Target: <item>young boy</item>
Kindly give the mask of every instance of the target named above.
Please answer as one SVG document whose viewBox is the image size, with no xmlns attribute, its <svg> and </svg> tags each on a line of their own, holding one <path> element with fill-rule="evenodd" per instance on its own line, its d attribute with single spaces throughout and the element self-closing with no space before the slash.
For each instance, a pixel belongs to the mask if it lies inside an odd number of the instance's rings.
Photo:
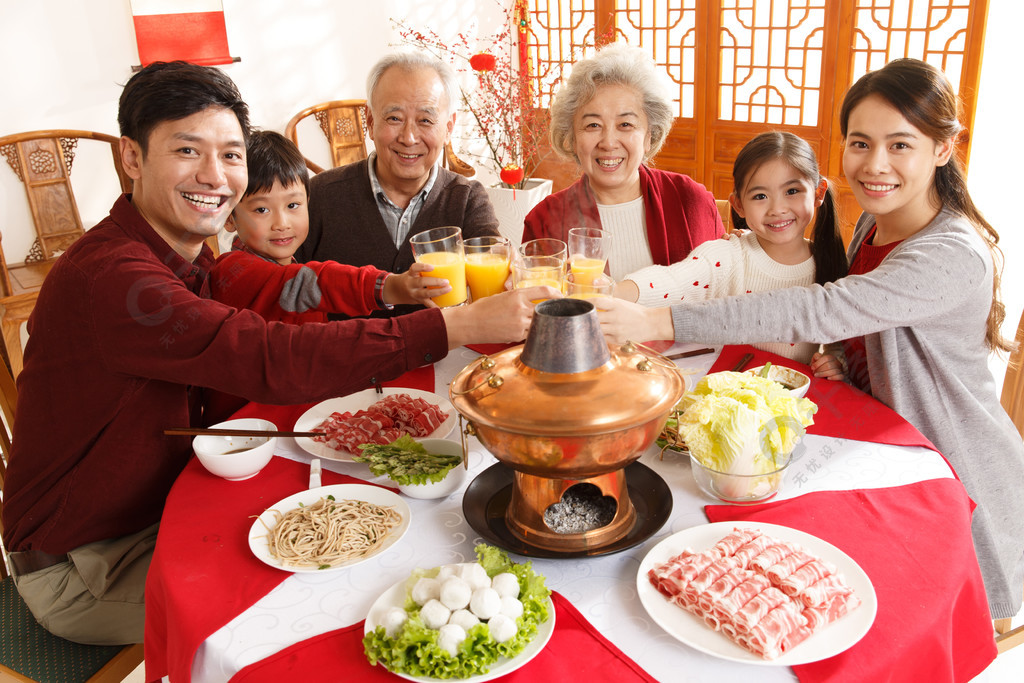
<svg viewBox="0 0 1024 683">
<path fill-rule="evenodd" d="M 430 298 L 451 290 L 445 279 L 420 277 L 419 273 L 430 268 L 427 264 L 414 264 L 406 273 L 395 275 L 370 266 L 356 267 L 330 261 L 299 264 L 292 257 L 308 235 L 308 203 L 309 179 L 304 159 L 294 143 L 274 131 L 253 131 L 247 145 L 248 184 L 244 197 L 227 220 L 226 229 L 237 233 L 232 250 L 217 259 L 211 273 L 211 291 L 214 299 L 239 309 L 251 309 L 267 320 L 291 323 L 326 322 L 328 313 L 362 316 L 400 304 L 430 304 Z"/>
</svg>

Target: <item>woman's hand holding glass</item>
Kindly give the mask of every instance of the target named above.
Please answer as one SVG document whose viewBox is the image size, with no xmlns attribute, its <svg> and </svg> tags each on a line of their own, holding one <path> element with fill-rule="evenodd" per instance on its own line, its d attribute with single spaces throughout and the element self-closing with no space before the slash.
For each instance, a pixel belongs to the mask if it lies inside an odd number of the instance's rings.
<svg viewBox="0 0 1024 683">
<path fill-rule="evenodd" d="M 601 300 L 601 306 L 597 309 L 603 335 L 611 342 L 620 344 L 630 340 L 642 342 L 658 340 L 672 340 L 675 336 L 670 307 L 649 308 L 611 296 Z"/>
</svg>

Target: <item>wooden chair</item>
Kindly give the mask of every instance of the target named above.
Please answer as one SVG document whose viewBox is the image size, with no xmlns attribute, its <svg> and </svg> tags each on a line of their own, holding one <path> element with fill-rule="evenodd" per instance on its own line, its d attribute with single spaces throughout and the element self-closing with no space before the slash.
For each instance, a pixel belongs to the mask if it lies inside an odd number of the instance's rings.
<svg viewBox="0 0 1024 683">
<path fill-rule="evenodd" d="M 0 622 L 0 683 L 14 681 L 30 683 L 58 681 L 70 683 L 119 683 L 143 662 L 143 645 L 111 646 L 81 645 L 50 634 L 37 623 L 20 596 L 7 570 L 6 549 L 2 549 L 4 559 L 0 564 Z M 17 403 L 17 390 L 12 376 L 5 366 L 0 365 L 0 409 L 3 419 L 0 431 L 0 442 L 4 446 L 0 463 L 0 491 L 5 478 L 10 444 L 10 433 L 7 426 L 13 424 Z M 0 512 L 4 502 L 0 494 Z"/>
<path fill-rule="evenodd" d="M 729 200 L 716 199 L 715 202 L 726 232 L 732 232 L 733 228 L 731 217 L 731 206 Z"/>
<path fill-rule="evenodd" d="M 310 116 L 315 118 L 330 147 L 332 168 L 344 165 L 366 158 L 368 154 L 366 142 L 367 134 L 366 100 L 355 99 L 329 101 L 308 107 L 297 114 L 288 122 L 284 134 L 299 147 L 298 128 L 300 121 Z M 444 167 L 466 177 L 471 177 L 476 173 L 474 168 L 456 156 L 450 142 L 445 145 L 442 160 Z M 306 157 L 307 167 L 315 173 L 320 173 L 325 169 Z"/>
<path fill-rule="evenodd" d="M 1018 347 L 1010 356 L 1004 380 L 1001 396 L 1001 403 L 1024 438 L 1024 313 L 1022 313 L 1015 337 Z M 995 620 L 996 639 L 998 651 L 1002 653 L 1024 642 L 1024 624 L 1011 630 L 1011 618 Z"/>
<path fill-rule="evenodd" d="M 86 139 L 110 146 L 114 169 L 122 191 L 131 192 L 131 181 L 121 167 L 117 137 L 91 131 L 73 130 L 43 130 L 0 137 L 0 152 L 25 189 L 35 233 L 35 241 L 23 262 L 9 263 L 0 244 L 0 323 L 6 354 L 15 378 L 22 368 L 22 352 L 20 338 L 20 324 L 27 320 L 34 306 L 42 282 L 58 255 L 83 234 L 84 229 L 70 179 L 71 170 L 79 142 Z M 4 222 L 1 232 L 10 237 L 18 226 Z"/>
<path fill-rule="evenodd" d="M 1018 347 L 1010 356 L 1005 374 L 1001 396 L 1001 403 L 1020 433 L 1024 436 L 1024 313 L 1022 313 L 1015 337 Z"/>
</svg>

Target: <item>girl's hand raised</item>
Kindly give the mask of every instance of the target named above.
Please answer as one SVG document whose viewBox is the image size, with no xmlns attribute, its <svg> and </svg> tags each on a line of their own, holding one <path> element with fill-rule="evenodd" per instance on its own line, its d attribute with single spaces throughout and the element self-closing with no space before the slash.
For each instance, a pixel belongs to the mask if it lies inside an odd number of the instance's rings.
<svg viewBox="0 0 1024 683">
<path fill-rule="evenodd" d="M 815 377 L 825 378 L 831 380 L 841 381 L 845 380 L 845 374 L 842 362 L 834 356 L 829 354 L 815 353 L 812 358 L 810 365 Z"/>
</svg>

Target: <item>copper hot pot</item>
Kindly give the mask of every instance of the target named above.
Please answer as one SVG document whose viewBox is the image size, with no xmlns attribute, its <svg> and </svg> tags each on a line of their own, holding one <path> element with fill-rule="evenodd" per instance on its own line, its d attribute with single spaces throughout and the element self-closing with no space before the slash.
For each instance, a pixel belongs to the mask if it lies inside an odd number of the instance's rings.
<svg viewBox="0 0 1024 683">
<path fill-rule="evenodd" d="M 652 351 L 635 344 L 609 345 L 602 335 L 594 306 L 589 301 L 565 298 L 538 303 L 525 344 L 478 359 L 462 370 L 450 384 L 450 397 L 455 408 L 468 423 L 467 429 L 501 462 L 515 471 L 512 498 L 505 517 L 510 531 L 520 539 L 537 547 L 555 550 L 579 550 L 611 543 L 628 533 L 636 519 L 629 497 L 624 470 L 654 442 L 686 387 L 674 364 Z M 544 511 L 559 500 L 568 489 L 580 483 L 592 484 L 617 502 L 616 515 L 609 525 L 577 534 L 557 533 L 544 522 Z"/>
</svg>

